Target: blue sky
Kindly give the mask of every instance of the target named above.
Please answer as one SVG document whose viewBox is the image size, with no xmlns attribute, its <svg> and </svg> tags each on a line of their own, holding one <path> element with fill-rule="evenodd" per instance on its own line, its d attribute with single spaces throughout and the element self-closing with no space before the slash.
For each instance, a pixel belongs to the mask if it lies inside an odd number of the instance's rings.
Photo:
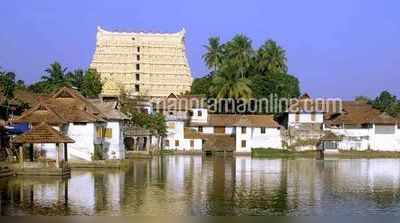
<svg viewBox="0 0 400 223">
<path fill-rule="evenodd" d="M 332 1 L 310 0 L 295 1 L 283 0 L 276 1 L 258 0 L 237 1 L 233 0 L 213 1 L 209 0 L 195 1 L 174 0 L 164 1 L 115 0 L 111 1 L 92 0 L 82 1 L 73 0 L 65 1 L 43 0 L 3 0 L 0 6 L 1 13 L 0 26 L 0 67 L 16 72 L 19 78 L 29 83 L 38 80 L 47 66 L 56 60 L 71 69 L 88 67 L 94 51 L 97 25 L 112 30 L 171 32 L 179 31 L 184 27 L 187 31 L 187 49 L 193 76 L 198 77 L 206 74 L 207 70 L 201 58 L 209 36 L 220 36 L 223 41 L 229 40 L 237 33 L 244 33 L 253 40 L 253 44 L 256 48 L 269 38 L 276 40 L 287 51 L 289 72 L 300 79 L 302 90 L 313 96 L 342 97 L 350 99 L 358 95 L 376 96 L 380 91 L 386 89 L 400 96 L 400 12 L 400 1 L 392 0 L 379 1 L 361 0 L 340 0 Z"/>
</svg>

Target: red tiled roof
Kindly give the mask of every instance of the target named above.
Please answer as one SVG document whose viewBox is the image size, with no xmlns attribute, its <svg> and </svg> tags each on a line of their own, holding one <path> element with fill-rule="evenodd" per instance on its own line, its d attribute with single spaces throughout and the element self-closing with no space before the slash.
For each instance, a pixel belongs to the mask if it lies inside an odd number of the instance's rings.
<svg viewBox="0 0 400 223">
<path fill-rule="evenodd" d="M 29 131 L 25 133 L 14 138 L 13 142 L 18 143 L 33 143 L 31 144 L 38 143 L 74 143 L 74 140 L 65 135 L 53 128 L 49 126 L 45 123 L 41 123 L 41 124 L 35 127 L 34 127 Z"/>
</svg>

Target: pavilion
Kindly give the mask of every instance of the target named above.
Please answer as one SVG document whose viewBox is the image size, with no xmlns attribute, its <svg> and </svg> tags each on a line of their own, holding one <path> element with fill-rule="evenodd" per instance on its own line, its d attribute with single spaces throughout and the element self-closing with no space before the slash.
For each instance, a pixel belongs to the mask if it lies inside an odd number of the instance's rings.
<svg viewBox="0 0 400 223">
<path fill-rule="evenodd" d="M 20 164 L 16 171 L 16 175 L 35 175 L 58 176 L 64 176 L 70 174 L 70 169 L 68 165 L 68 150 L 67 143 L 74 143 L 74 140 L 63 134 L 47 124 L 43 122 L 42 123 L 34 127 L 29 131 L 13 139 L 13 143 L 19 146 Z M 56 159 L 55 163 L 46 161 L 47 162 L 34 162 L 33 148 L 33 144 L 56 144 Z M 24 144 L 29 144 L 30 152 L 29 150 L 30 158 L 30 162 L 25 162 L 24 155 Z M 61 147 L 63 143 L 64 147 Z"/>
</svg>

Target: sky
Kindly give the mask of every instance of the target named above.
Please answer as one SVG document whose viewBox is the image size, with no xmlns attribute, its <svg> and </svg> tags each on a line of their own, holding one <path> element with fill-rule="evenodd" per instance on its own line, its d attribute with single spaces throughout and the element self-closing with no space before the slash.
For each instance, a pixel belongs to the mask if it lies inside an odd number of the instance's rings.
<svg viewBox="0 0 400 223">
<path fill-rule="evenodd" d="M 186 28 L 186 46 L 193 77 L 200 77 L 208 73 L 207 69 L 201 57 L 205 52 L 204 46 L 210 36 L 219 36 L 222 41 L 227 41 L 237 34 L 242 33 L 252 39 L 254 48 L 258 47 L 268 39 L 273 39 L 287 51 L 289 73 L 296 76 L 300 81 L 302 92 L 306 92 L 315 97 L 339 97 L 350 99 L 360 95 L 374 97 L 384 90 L 389 90 L 400 98 L 400 0 L 337 0 L 333 1 L 307 0 L 296 1 L 292 0 L 249 0 L 245 1 L 229 0 L 204 0 L 200 1 L 176 0 L 143 1 L 135 0 L 70 0 L 66 1 L 44 0 L 2 0 L 0 6 L 0 68 L 15 72 L 18 78 L 30 83 L 38 80 L 47 66 L 57 60 L 70 69 L 87 68 L 92 58 L 96 42 L 96 27 L 100 26 L 107 30 L 159 32 L 175 32 Z"/>
</svg>

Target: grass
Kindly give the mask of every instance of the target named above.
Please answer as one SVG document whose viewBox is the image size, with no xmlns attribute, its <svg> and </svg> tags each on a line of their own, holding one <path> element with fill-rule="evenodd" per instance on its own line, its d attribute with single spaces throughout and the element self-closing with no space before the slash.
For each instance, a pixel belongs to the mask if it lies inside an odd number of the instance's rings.
<svg viewBox="0 0 400 223">
<path fill-rule="evenodd" d="M 174 150 L 160 150 L 160 155 L 175 155 L 176 153 L 176 151 Z"/>
<path fill-rule="evenodd" d="M 291 151 L 283 149 L 265 148 L 253 148 L 251 153 L 252 157 L 259 158 L 287 158 L 306 157 L 315 157 L 318 155 L 318 151 Z"/>
<path fill-rule="evenodd" d="M 378 151 L 357 151 L 351 150 L 353 151 L 341 151 L 337 154 L 332 154 L 332 156 L 342 158 L 400 158 L 400 152 L 396 152 Z"/>
</svg>

